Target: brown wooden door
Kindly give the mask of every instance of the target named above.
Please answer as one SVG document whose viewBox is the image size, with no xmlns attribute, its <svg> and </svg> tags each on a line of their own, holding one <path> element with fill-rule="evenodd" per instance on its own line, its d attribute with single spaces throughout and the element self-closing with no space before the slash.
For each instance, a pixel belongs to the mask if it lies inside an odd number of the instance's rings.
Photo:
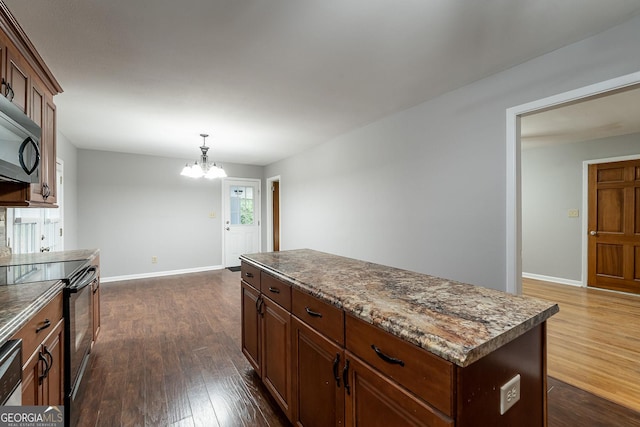
<svg viewBox="0 0 640 427">
<path fill-rule="evenodd" d="M 346 352 L 348 367 L 348 389 L 346 401 L 346 426 L 373 427 L 403 426 L 442 427 L 454 425 L 452 420 L 446 417 L 415 396 L 369 367 L 350 353 Z"/>
<path fill-rule="evenodd" d="M 640 293 L 640 160 L 628 161 L 589 165 L 589 202 L 588 221 L 589 225 L 588 248 L 588 286 L 635 293 Z"/>
<path fill-rule="evenodd" d="M 279 182 L 275 180 L 272 184 L 273 186 L 272 190 L 273 195 L 272 199 L 273 237 L 273 251 L 280 251 L 280 207 Z"/>
<path fill-rule="evenodd" d="M 13 49 L 7 49 L 7 79 L 13 91 L 14 96 L 13 97 L 12 102 L 26 114 L 29 114 L 29 102 L 28 102 L 30 94 L 30 77 L 24 64 L 22 57 L 14 53 Z"/>
<path fill-rule="evenodd" d="M 42 405 L 53 406 L 62 405 L 64 402 L 63 364 L 64 356 L 63 335 L 64 327 L 63 329 L 64 321 L 61 320 L 56 327 L 42 345 L 41 351 L 48 362 L 48 368 L 45 373 L 45 377 L 43 380 L 42 401 L 38 404 Z"/>
<path fill-rule="evenodd" d="M 39 405 L 42 399 L 41 395 L 42 389 L 40 382 L 40 376 L 45 369 L 45 359 L 40 350 L 39 346 L 37 350 L 33 353 L 23 367 L 22 376 L 22 405 L 31 406 Z"/>
<path fill-rule="evenodd" d="M 296 426 L 313 427 L 335 426 L 344 425 L 344 389 L 341 376 L 344 363 L 344 350 L 296 318 L 292 316 L 292 325 L 293 333 L 292 346 L 294 397 L 293 402 L 293 421 Z"/>
<path fill-rule="evenodd" d="M 263 359 L 262 378 L 265 385 L 290 420 L 291 418 L 291 398 L 292 394 L 291 385 L 291 317 L 290 313 L 268 298 L 262 295 L 263 304 L 259 305 L 262 318 L 262 355 Z"/>
<path fill-rule="evenodd" d="M 258 308 L 260 292 L 244 282 L 241 282 L 241 291 L 242 339 L 242 351 L 258 375 L 261 376 L 261 363 L 260 332 L 260 317 L 258 313 Z"/>
</svg>

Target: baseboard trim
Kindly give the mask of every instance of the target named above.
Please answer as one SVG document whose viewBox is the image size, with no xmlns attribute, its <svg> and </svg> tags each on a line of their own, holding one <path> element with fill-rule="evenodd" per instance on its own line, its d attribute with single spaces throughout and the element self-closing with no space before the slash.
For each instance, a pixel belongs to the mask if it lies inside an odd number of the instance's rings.
<svg viewBox="0 0 640 427">
<path fill-rule="evenodd" d="M 574 280 L 549 276 L 523 272 L 522 275 L 523 278 L 545 281 L 562 284 L 580 287 L 584 287 L 581 281 Z"/>
<path fill-rule="evenodd" d="M 221 264 L 216 266 L 201 267 L 186 269 L 165 271 L 157 272 L 153 272 L 119 276 L 105 277 L 101 277 L 100 282 L 103 283 L 107 283 L 131 280 L 144 279 L 148 278 L 161 277 L 176 275 L 193 273 L 217 270 L 221 270 L 225 268 Z"/>
</svg>

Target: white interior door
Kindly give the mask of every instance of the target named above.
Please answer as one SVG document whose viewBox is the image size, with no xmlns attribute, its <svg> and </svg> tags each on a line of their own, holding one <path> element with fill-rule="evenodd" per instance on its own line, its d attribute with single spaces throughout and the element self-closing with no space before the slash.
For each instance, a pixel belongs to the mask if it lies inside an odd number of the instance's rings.
<svg viewBox="0 0 640 427">
<path fill-rule="evenodd" d="M 223 183 L 223 198 L 224 218 L 223 225 L 224 267 L 240 266 L 239 256 L 248 253 L 255 253 L 260 251 L 260 180 L 248 179 L 225 179 Z"/>
</svg>

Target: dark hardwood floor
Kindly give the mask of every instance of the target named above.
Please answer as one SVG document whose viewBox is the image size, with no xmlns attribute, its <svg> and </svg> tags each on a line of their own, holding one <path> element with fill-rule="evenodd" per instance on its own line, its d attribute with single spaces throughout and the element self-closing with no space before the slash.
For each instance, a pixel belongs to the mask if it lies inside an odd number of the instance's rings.
<svg viewBox="0 0 640 427">
<path fill-rule="evenodd" d="M 103 284 L 102 289 L 102 323 L 100 336 L 93 349 L 90 376 L 79 426 L 287 426 L 288 422 L 271 399 L 242 354 L 240 348 L 240 272 L 221 271 Z M 549 382 L 549 427 L 582 426 L 640 426 L 639 414 L 551 378 Z"/>
</svg>

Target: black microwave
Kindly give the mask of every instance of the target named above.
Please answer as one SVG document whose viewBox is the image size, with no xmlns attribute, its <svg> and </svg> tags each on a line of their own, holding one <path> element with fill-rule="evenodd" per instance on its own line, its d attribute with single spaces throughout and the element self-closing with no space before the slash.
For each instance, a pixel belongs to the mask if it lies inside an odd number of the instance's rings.
<svg viewBox="0 0 640 427">
<path fill-rule="evenodd" d="M 41 128 L 34 122 L 15 105 L 3 96 L 0 96 L 0 181 L 5 181 L 31 183 L 36 183 L 40 181 L 40 171 L 41 157 L 40 150 Z"/>
</svg>

